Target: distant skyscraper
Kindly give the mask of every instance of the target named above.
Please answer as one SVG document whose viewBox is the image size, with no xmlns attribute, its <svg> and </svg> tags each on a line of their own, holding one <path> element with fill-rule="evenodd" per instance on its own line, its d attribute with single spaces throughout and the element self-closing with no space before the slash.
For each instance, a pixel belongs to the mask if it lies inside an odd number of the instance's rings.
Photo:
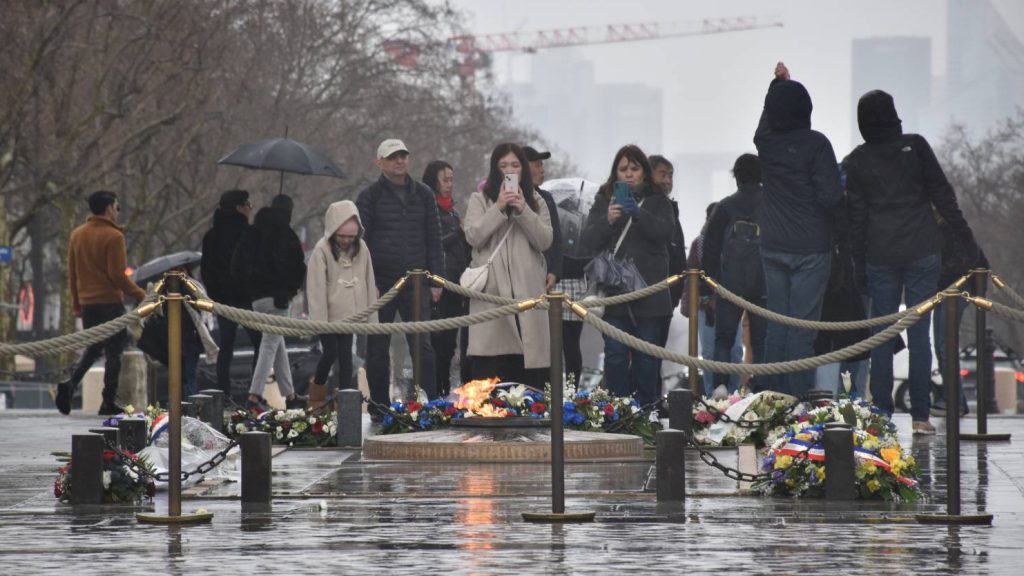
<svg viewBox="0 0 1024 576">
<path fill-rule="evenodd" d="M 922 124 L 922 117 L 931 99 L 932 76 L 931 63 L 931 38 L 893 37 L 877 38 L 855 39 L 852 45 L 851 113 L 852 119 L 851 148 L 863 142 L 857 123 L 856 105 L 860 97 L 869 90 L 880 89 L 892 94 L 905 131 L 920 133 L 927 132 Z M 924 134 L 930 138 L 936 135 Z"/>
<path fill-rule="evenodd" d="M 986 0 L 948 0 L 947 26 L 948 46 L 946 92 L 941 107 L 944 124 L 951 122 L 961 123 L 976 134 L 983 133 L 1002 120 L 1015 115 L 1017 108 L 1024 108 L 1024 43 L 1010 30 L 1001 14 Z"/>
</svg>

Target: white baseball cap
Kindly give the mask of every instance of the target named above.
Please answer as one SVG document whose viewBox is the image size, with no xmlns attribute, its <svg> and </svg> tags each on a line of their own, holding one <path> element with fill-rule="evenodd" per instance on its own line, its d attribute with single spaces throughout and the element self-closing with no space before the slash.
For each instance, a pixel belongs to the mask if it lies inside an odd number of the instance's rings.
<svg viewBox="0 0 1024 576">
<path fill-rule="evenodd" d="M 397 152 L 402 151 L 409 153 L 408 149 L 402 141 L 398 139 L 386 139 L 378 145 L 377 154 L 377 159 L 383 159 L 388 157 Z"/>
</svg>

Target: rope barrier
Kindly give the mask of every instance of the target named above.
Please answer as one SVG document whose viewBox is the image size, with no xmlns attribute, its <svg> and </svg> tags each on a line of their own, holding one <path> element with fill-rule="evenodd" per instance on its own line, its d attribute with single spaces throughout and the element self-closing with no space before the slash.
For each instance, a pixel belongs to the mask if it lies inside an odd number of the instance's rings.
<svg viewBox="0 0 1024 576">
<path fill-rule="evenodd" d="M 1015 321 L 1024 322 L 1024 310 L 1019 310 L 994 301 L 988 301 L 978 298 L 969 298 L 969 300 L 976 305 L 990 310 L 996 314 Z"/>
<path fill-rule="evenodd" d="M 727 301 L 749 312 L 776 323 L 799 328 L 824 331 L 841 331 L 865 329 L 892 324 L 902 319 L 923 303 L 918 304 L 903 311 L 887 315 L 860 321 L 829 322 L 804 320 L 783 315 L 749 302 L 728 290 L 710 278 L 702 274 L 702 278 L 717 294 Z M 926 302 L 935 296 L 929 298 Z"/>
<path fill-rule="evenodd" d="M 514 299 L 472 290 L 462 286 L 456 282 L 450 281 L 440 276 L 432 274 L 428 274 L 428 279 L 436 285 L 444 289 L 464 297 L 482 301 L 503 306 L 517 303 L 518 301 Z"/>
<path fill-rule="evenodd" d="M 812 369 L 852 358 L 870 350 L 894 338 L 904 330 L 918 321 L 926 311 L 920 313 L 918 308 L 914 308 L 897 323 L 866 339 L 841 349 L 819 356 L 782 362 L 763 364 L 737 364 L 701 359 L 668 350 L 635 337 L 611 325 L 571 301 L 570 306 L 582 319 L 603 334 L 645 354 L 692 368 L 726 374 L 751 374 L 757 376 L 781 374 Z"/>
<path fill-rule="evenodd" d="M 994 285 L 1011 298 L 1017 306 L 1024 307 L 1024 298 L 1010 286 L 1005 283 L 999 276 L 992 274 L 991 278 Z"/>
<path fill-rule="evenodd" d="M 304 337 L 321 334 L 339 333 L 350 334 L 397 334 L 422 333 L 456 329 L 524 312 L 534 308 L 540 309 L 545 302 L 541 299 L 523 301 L 463 316 L 418 322 L 370 323 L 338 321 L 330 322 L 303 320 L 265 314 L 208 301 L 189 302 L 193 305 L 203 309 L 209 308 L 212 312 L 248 327 L 258 327 L 262 331 L 289 336 Z"/>
<path fill-rule="evenodd" d="M 585 300 L 581 300 L 578 304 L 584 308 L 589 308 L 605 306 L 609 306 L 627 303 L 641 299 L 670 288 L 674 284 L 682 280 L 683 275 L 673 275 L 657 283 L 636 291 L 618 295 L 602 297 L 589 297 Z"/>
</svg>

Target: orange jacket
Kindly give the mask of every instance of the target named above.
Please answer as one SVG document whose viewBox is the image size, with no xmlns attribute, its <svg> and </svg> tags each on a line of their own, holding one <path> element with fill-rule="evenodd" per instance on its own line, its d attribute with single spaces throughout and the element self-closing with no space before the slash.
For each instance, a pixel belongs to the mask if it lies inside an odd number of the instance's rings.
<svg viewBox="0 0 1024 576">
<path fill-rule="evenodd" d="M 73 308 L 78 309 L 83 305 L 123 303 L 125 292 L 140 302 L 145 298 L 145 292 L 126 275 L 127 261 L 125 238 L 121 227 L 108 218 L 98 215 L 90 215 L 86 222 L 73 230 L 70 237 L 68 253 L 68 269 Z"/>
</svg>

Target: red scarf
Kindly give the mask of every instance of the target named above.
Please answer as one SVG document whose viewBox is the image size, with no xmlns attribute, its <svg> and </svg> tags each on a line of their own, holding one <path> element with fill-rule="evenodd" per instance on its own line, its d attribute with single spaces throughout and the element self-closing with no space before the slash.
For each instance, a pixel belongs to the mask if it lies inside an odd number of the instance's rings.
<svg viewBox="0 0 1024 576">
<path fill-rule="evenodd" d="M 436 194 L 435 196 L 438 206 L 444 210 L 449 213 L 453 212 L 454 206 L 454 198 L 450 195 L 446 197 Z"/>
</svg>

